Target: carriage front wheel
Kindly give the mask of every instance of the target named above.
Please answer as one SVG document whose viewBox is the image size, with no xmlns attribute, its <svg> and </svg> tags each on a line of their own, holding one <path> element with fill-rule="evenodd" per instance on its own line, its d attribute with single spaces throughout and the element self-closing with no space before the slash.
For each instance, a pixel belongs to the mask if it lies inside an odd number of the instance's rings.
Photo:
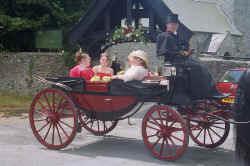
<svg viewBox="0 0 250 166">
<path fill-rule="evenodd" d="M 142 132 L 143 140 L 145 144 L 152 154 L 158 158 L 166 160 L 173 160 L 179 158 L 183 153 L 188 144 L 188 131 L 185 122 L 179 113 L 170 107 L 166 106 L 153 106 L 146 114 L 143 119 L 142 126 Z"/>
<path fill-rule="evenodd" d="M 71 100 L 63 91 L 56 89 L 47 89 L 43 91 L 36 95 L 31 105 L 29 115 L 30 125 L 32 129 L 33 133 L 40 143 L 48 148 L 53 149 L 60 149 L 66 147 L 74 138 L 76 134 L 78 116 L 73 102 Z"/>
<path fill-rule="evenodd" d="M 200 103 L 200 104 L 196 111 L 196 114 L 189 114 L 188 117 L 187 123 L 189 127 L 190 132 L 190 136 L 194 142 L 200 146 L 211 148 L 214 148 L 219 146 L 224 143 L 229 134 L 230 128 L 230 123 L 216 118 L 206 114 L 207 113 L 213 114 L 225 119 L 228 119 L 227 113 L 223 110 L 217 105 L 213 103 L 209 102 L 203 102 L 205 103 Z"/>
</svg>

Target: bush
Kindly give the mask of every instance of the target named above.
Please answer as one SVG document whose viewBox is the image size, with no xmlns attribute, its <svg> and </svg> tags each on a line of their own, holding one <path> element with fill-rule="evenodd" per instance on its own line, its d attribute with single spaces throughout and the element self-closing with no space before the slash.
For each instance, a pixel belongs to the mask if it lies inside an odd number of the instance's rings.
<svg viewBox="0 0 250 166">
<path fill-rule="evenodd" d="M 73 53 L 65 51 L 62 55 L 64 59 L 64 63 L 66 67 L 71 68 L 75 65 L 74 57 Z"/>
</svg>

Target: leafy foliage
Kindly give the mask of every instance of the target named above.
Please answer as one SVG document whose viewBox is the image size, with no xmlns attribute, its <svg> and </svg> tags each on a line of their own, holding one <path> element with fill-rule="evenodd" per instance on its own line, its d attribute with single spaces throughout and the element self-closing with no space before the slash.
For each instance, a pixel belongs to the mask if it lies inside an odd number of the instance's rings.
<svg viewBox="0 0 250 166">
<path fill-rule="evenodd" d="M 63 29 L 67 33 L 68 29 L 82 16 L 90 4 L 92 0 L 0 0 L 0 36 L 1 42 L 5 48 L 11 49 L 9 50 L 33 49 L 29 47 L 35 47 L 31 44 L 23 44 L 25 43 L 34 42 L 34 34 L 37 30 L 52 29 Z M 22 34 L 31 34 L 25 36 Z M 19 36 L 24 39 L 20 40 Z"/>
</svg>

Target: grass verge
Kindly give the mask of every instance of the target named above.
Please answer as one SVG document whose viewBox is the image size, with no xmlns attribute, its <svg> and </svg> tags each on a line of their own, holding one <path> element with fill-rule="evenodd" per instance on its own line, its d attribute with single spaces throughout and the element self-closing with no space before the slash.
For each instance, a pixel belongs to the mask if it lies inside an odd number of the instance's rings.
<svg viewBox="0 0 250 166">
<path fill-rule="evenodd" d="M 32 101 L 33 97 L 34 96 L 23 96 L 14 94 L 6 93 L 0 93 L 0 117 L 20 116 L 24 113 L 28 113 L 29 107 Z"/>
</svg>

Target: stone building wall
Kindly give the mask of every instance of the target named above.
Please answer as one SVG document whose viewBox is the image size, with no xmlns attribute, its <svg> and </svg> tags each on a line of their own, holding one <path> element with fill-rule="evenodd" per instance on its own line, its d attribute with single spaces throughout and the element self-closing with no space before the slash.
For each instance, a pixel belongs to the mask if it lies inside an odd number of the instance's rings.
<svg viewBox="0 0 250 166">
<path fill-rule="evenodd" d="M 234 28 L 236 28 L 242 33 L 242 37 L 237 36 L 233 36 L 232 41 L 233 42 L 235 47 L 234 52 L 231 53 L 235 56 L 250 56 L 250 51 L 249 47 L 250 39 L 250 18 L 249 20 L 250 14 L 250 1 L 248 0 L 197 0 L 200 1 L 212 2 L 216 3 L 221 12 L 226 16 L 228 21 L 232 24 Z"/>
<path fill-rule="evenodd" d="M 235 56 L 250 56 L 250 51 L 249 47 L 250 39 L 250 18 L 249 20 L 250 14 L 250 1 L 248 0 L 216 0 L 215 2 L 217 3 L 221 10 L 227 17 L 230 23 L 242 33 L 242 37 L 238 37 L 236 36 L 232 39 L 235 43 L 236 47 L 235 51 L 237 55 Z"/>
<path fill-rule="evenodd" d="M 250 51 L 249 47 L 250 39 L 250 18 L 249 20 L 250 14 L 250 1 L 248 0 L 235 0 L 234 3 L 234 10 L 235 14 L 234 15 L 234 22 L 236 26 L 243 35 L 242 38 L 238 38 L 238 40 L 236 40 L 238 47 L 238 51 L 240 55 L 245 56 L 250 56 Z"/>
</svg>

